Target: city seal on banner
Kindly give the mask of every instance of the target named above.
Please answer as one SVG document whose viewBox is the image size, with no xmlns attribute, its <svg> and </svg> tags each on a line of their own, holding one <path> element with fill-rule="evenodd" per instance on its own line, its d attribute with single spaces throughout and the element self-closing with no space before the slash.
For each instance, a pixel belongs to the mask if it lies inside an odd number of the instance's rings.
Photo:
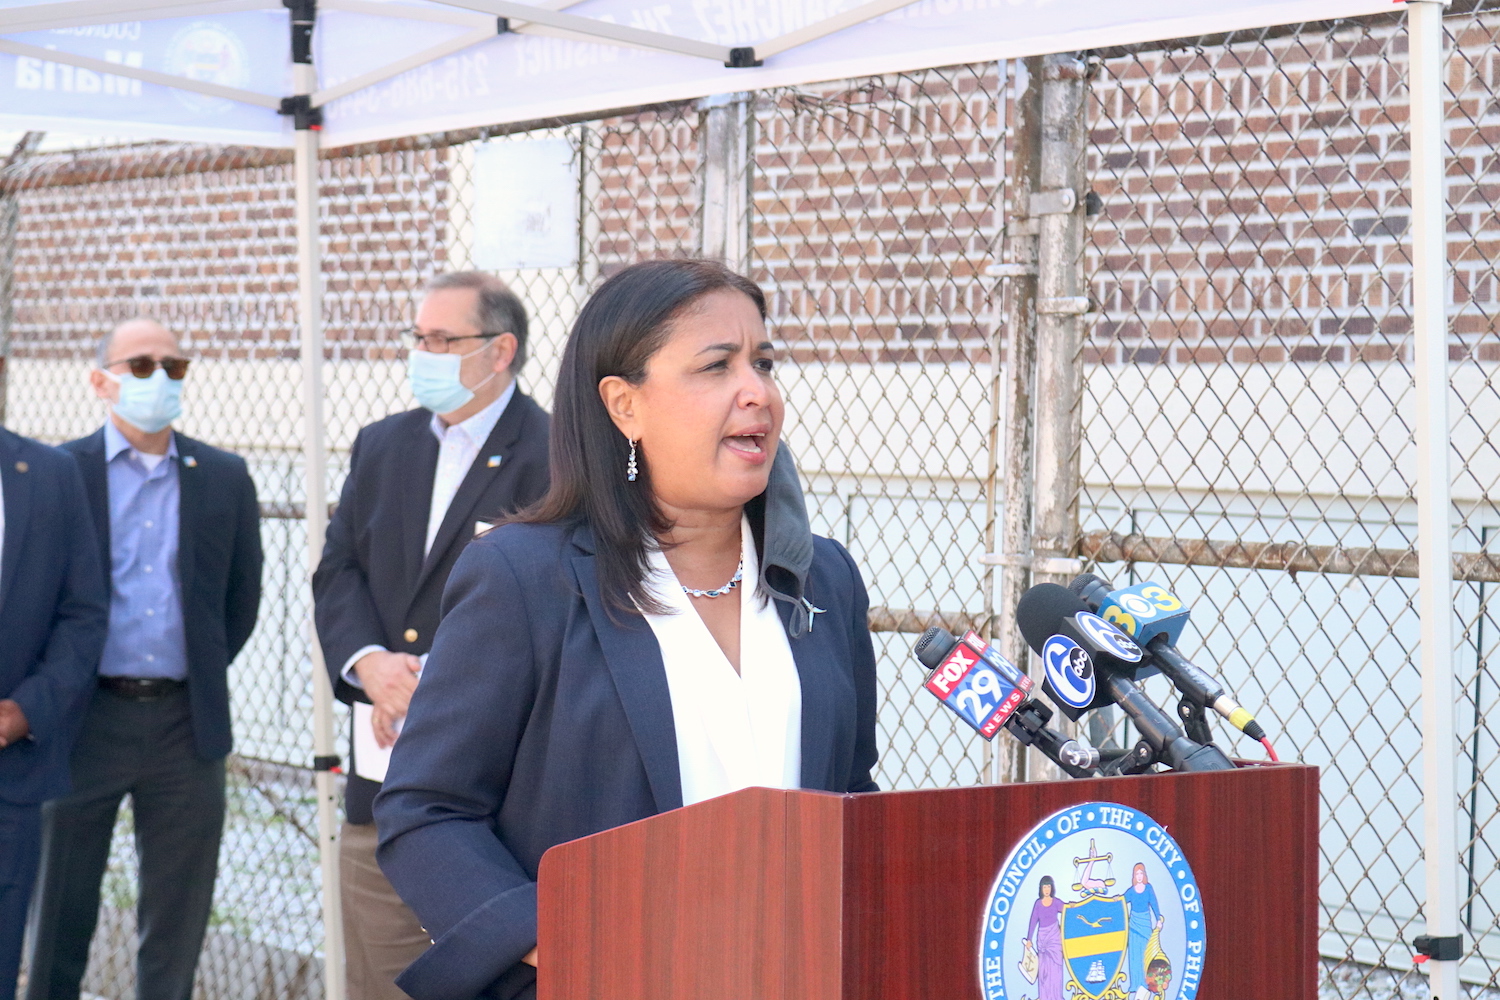
<svg viewBox="0 0 1500 1000">
<path fill-rule="evenodd" d="M 1190 864 L 1166 828 L 1138 809 L 1116 803 L 1092 802 L 1066 808 L 1046 818 L 1022 838 L 1003 863 L 987 899 L 978 968 L 985 1000 L 1195 1000 L 1202 975 L 1206 938 L 1201 897 Z"/>
<path fill-rule="evenodd" d="M 243 89 L 249 83 L 251 74 L 249 53 L 245 45 L 237 35 L 223 25 L 212 21 L 196 21 L 177 31 L 166 46 L 164 70 L 196 81 Z M 205 115 L 219 113 L 234 106 L 232 101 L 180 89 L 173 89 L 174 96 L 191 111 Z"/>
</svg>

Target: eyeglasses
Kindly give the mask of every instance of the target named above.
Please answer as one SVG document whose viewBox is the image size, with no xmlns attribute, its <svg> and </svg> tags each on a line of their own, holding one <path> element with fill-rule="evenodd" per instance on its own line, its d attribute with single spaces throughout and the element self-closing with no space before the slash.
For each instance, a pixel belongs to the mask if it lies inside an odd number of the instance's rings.
<svg viewBox="0 0 1500 1000">
<path fill-rule="evenodd" d="M 442 334 L 423 334 L 415 327 L 404 332 L 402 336 L 412 342 L 414 347 L 433 353 L 447 353 L 451 344 L 455 342 L 475 339 L 490 340 L 501 335 L 501 332 L 453 336 Z"/>
<path fill-rule="evenodd" d="M 165 357 L 159 360 L 145 355 L 129 358 L 109 362 L 103 367 L 107 369 L 119 364 L 128 365 L 130 372 L 134 377 L 144 379 L 150 377 L 159 365 L 170 380 L 183 380 L 191 360 L 178 357 Z"/>
</svg>

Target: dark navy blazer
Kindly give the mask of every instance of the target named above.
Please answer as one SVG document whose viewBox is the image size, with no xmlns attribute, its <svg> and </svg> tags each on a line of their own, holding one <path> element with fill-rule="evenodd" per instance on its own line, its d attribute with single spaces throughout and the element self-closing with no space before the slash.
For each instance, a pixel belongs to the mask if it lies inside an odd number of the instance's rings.
<svg viewBox="0 0 1500 1000">
<path fill-rule="evenodd" d="M 68 757 L 92 689 L 107 627 L 107 597 L 101 577 L 99 543 L 88 513 L 84 487 L 76 462 L 70 455 L 0 428 L 0 485 L 3 489 L 5 523 L 0 573 L 0 698 L 15 699 L 28 719 L 32 737 L 0 750 L 0 801 L 18 805 L 31 805 L 68 793 Z"/>
<path fill-rule="evenodd" d="M 196 751 L 204 759 L 217 759 L 230 753 L 232 740 L 227 667 L 250 637 L 256 620 L 261 593 L 262 555 L 258 504 L 254 485 L 243 458 L 176 433 L 180 510 L 178 567 L 189 675 L 188 689 Z M 76 455 L 84 480 L 102 554 L 101 580 L 107 592 L 112 588 L 109 501 L 103 428 L 91 435 L 61 446 Z"/>
<path fill-rule="evenodd" d="M 504 525 L 467 546 L 450 578 L 444 601 L 445 615 L 375 808 L 381 868 L 436 941 L 397 981 L 416 1000 L 533 996 L 535 971 L 519 961 L 536 944 L 536 877 L 541 856 L 552 846 L 682 806 L 681 785 L 670 695 L 657 639 L 641 616 L 608 616 L 598 588 L 592 533 L 586 526 Z M 874 791 L 876 679 L 864 584 L 847 551 L 831 540 L 818 538 L 803 595 L 820 609 L 811 631 L 789 641 L 802 689 L 802 786 L 836 792 Z"/>
<path fill-rule="evenodd" d="M 340 502 L 329 524 L 322 556 L 312 580 L 317 633 L 336 697 L 345 702 L 369 701 L 367 694 L 342 679 L 343 666 L 354 653 L 370 644 L 417 656 L 429 652 L 439 620 L 441 598 L 447 579 L 463 548 L 473 537 L 476 520 L 492 522 L 538 499 L 548 487 L 548 414 L 529 397 L 517 390 L 457 489 L 426 556 L 424 549 L 440 445 L 431 428 L 432 412 L 424 408 L 398 413 L 364 427 L 356 437 Z M 354 774 L 353 750 L 346 790 L 346 811 L 350 823 L 372 823 L 371 804 L 381 785 Z"/>
</svg>

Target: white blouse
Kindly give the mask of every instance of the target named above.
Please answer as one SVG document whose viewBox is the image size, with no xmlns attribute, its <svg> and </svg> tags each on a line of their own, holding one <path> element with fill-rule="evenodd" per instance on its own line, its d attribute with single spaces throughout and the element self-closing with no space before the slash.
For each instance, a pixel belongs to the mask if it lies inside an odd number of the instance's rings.
<svg viewBox="0 0 1500 1000">
<path fill-rule="evenodd" d="M 748 520 L 742 520 L 743 581 L 734 593 L 717 599 L 740 599 L 740 673 L 736 673 L 680 585 L 661 549 L 650 550 L 647 590 L 673 614 L 645 616 L 659 642 L 671 697 L 684 806 L 748 787 L 798 788 L 801 781 L 801 683 L 785 631 L 771 600 L 757 593 L 758 562 Z"/>
</svg>

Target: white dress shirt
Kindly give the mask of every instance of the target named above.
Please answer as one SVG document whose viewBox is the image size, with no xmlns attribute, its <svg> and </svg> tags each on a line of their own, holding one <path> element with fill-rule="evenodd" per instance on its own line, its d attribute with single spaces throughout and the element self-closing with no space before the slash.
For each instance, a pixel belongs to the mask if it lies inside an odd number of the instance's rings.
<svg viewBox="0 0 1500 1000">
<path fill-rule="evenodd" d="M 435 413 L 431 419 L 431 428 L 440 444 L 438 460 L 434 477 L 424 552 L 424 557 L 429 553 L 436 535 L 458 489 L 514 394 L 516 384 L 513 379 L 504 392 L 491 404 L 462 422 L 448 426 Z"/>
<path fill-rule="evenodd" d="M 801 682 L 784 627 L 770 600 L 757 592 L 758 560 L 748 521 L 742 520 L 743 581 L 735 593 L 717 600 L 740 600 L 740 673 L 736 672 L 684 592 L 662 551 L 653 547 L 649 554 L 648 591 L 673 614 L 645 616 L 659 643 L 670 691 L 684 806 L 747 787 L 798 788 L 801 784 Z"/>
<path fill-rule="evenodd" d="M 439 455 L 433 482 L 424 550 L 424 557 L 429 554 L 432 544 L 459 487 L 516 392 L 516 383 L 515 379 L 495 401 L 469 418 L 449 427 L 435 413 L 431 419 L 432 432 L 439 442 Z M 370 652 L 388 651 L 383 645 L 371 644 L 357 650 L 344 664 L 340 675 L 354 687 L 362 687 L 353 667 L 358 661 Z"/>
</svg>

